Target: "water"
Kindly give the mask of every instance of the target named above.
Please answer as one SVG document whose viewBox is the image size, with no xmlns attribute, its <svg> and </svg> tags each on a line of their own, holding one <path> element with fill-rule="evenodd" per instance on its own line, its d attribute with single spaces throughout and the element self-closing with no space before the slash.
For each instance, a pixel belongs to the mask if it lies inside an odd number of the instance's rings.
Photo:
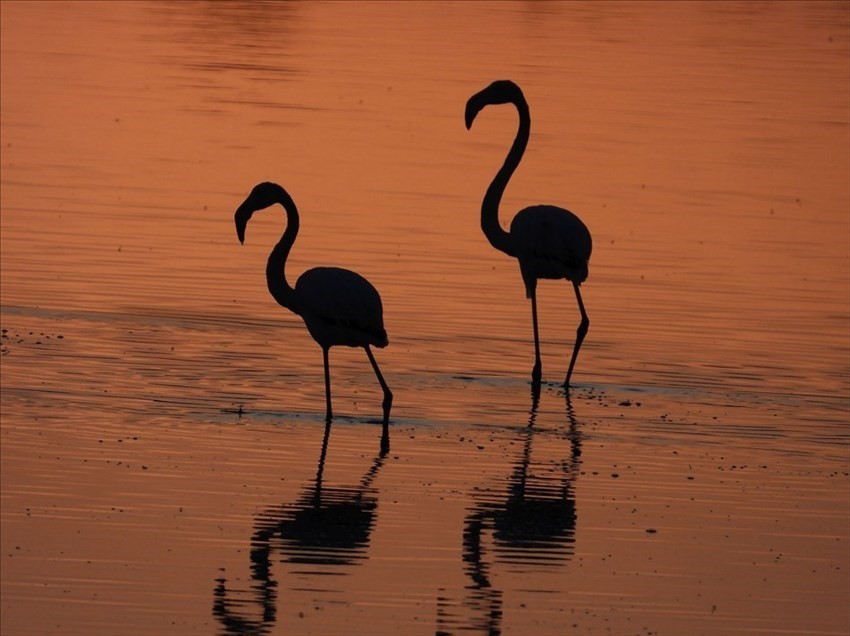
<svg viewBox="0 0 850 636">
<path fill-rule="evenodd" d="M 2 324 L 2 633 L 7 634 L 337 634 L 848 633 L 850 592 L 850 434 L 850 11 L 845 3 L 421 3 L 5 3 L 0 4 L 2 83 L 0 320 Z M 544 381 L 539 397 L 529 391 L 532 351 L 530 313 L 516 263 L 488 245 L 479 228 L 479 202 L 516 132 L 516 113 L 506 106 L 483 110 L 469 132 L 462 123 L 465 99 L 498 77 L 516 80 L 531 105 L 532 141 L 502 203 L 502 224 L 529 203 L 561 204 L 580 215 L 595 237 L 589 279 L 581 289 L 591 321 L 568 400 L 560 387 L 580 315 L 564 282 L 542 282 L 539 297 Z M 364 355 L 355 349 L 332 350 L 335 421 L 326 436 L 320 351 L 297 318 L 276 305 L 264 286 L 265 258 L 284 227 L 279 210 L 256 214 L 240 247 L 231 215 L 252 186 L 264 179 L 284 184 L 301 209 L 301 230 L 289 263 L 290 280 L 309 267 L 331 264 L 358 270 L 381 291 L 391 345 L 376 355 L 395 396 L 389 455 L 379 454 L 381 392 Z"/>
</svg>

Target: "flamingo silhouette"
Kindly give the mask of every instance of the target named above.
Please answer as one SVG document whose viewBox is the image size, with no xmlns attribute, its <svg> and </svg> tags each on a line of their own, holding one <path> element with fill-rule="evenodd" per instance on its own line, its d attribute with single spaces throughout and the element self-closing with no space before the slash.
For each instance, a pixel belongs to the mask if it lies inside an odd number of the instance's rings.
<svg viewBox="0 0 850 636">
<path fill-rule="evenodd" d="M 387 347 L 388 339 L 383 324 L 381 299 L 376 289 L 364 278 L 353 271 L 332 267 L 318 267 L 307 270 L 298 279 L 294 288 L 288 284 L 285 274 L 285 264 L 299 229 L 299 216 L 295 203 L 283 187 L 275 183 L 265 182 L 256 185 L 235 213 L 236 230 L 240 243 L 244 243 L 246 226 L 254 212 L 278 203 L 286 210 L 287 225 L 281 238 L 269 255 L 266 271 L 268 289 L 277 302 L 302 318 L 311 336 L 321 346 L 323 353 L 326 402 L 326 422 L 332 421 L 332 411 L 329 365 L 329 348 L 336 345 L 364 348 L 383 391 L 383 428 L 381 448 L 385 452 L 389 447 L 388 425 L 393 396 L 381 373 L 370 346 Z"/>
<path fill-rule="evenodd" d="M 565 209 L 549 205 L 538 205 L 525 208 L 514 217 L 509 232 L 503 230 L 498 219 L 499 204 L 507 184 L 523 156 L 530 134 L 530 117 L 528 105 L 520 88 L 509 79 L 494 82 L 467 100 L 465 112 L 466 128 L 470 129 L 476 116 L 485 106 L 511 103 L 517 108 L 519 119 L 518 132 L 504 162 L 485 193 L 481 209 L 481 226 L 486 237 L 495 248 L 518 259 L 527 297 L 531 299 L 535 352 L 535 360 L 532 376 L 533 383 L 539 384 L 542 376 L 537 315 L 536 288 L 538 279 L 566 279 L 572 282 L 581 316 L 576 338 L 564 385 L 568 388 L 579 350 L 589 327 L 589 321 L 578 286 L 587 278 L 592 245 L 591 235 L 582 221 L 573 213 Z"/>
</svg>

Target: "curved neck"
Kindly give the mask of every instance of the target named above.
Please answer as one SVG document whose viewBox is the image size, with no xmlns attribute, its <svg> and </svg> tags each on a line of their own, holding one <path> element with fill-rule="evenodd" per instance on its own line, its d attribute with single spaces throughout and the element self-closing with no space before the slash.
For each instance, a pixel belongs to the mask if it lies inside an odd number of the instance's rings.
<svg viewBox="0 0 850 636">
<path fill-rule="evenodd" d="M 286 261 L 299 229 L 299 218 L 297 209 L 292 199 L 286 192 L 282 192 L 278 202 L 283 206 L 287 214 L 287 223 L 286 228 L 280 240 L 269 255 L 266 271 L 268 289 L 278 303 L 297 314 L 301 313 L 298 308 L 294 289 L 290 286 L 286 279 L 285 270 Z"/>
<path fill-rule="evenodd" d="M 517 134 L 504 162 L 486 191 L 482 204 L 481 213 L 481 226 L 485 235 L 494 247 L 512 256 L 514 255 L 510 234 L 502 229 L 498 217 L 499 205 L 503 194 L 509 180 L 518 166 L 527 145 L 530 133 L 530 117 L 528 105 L 521 96 L 511 101 L 516 106 L 519 117 L 519 124 Z"/>
</svg>

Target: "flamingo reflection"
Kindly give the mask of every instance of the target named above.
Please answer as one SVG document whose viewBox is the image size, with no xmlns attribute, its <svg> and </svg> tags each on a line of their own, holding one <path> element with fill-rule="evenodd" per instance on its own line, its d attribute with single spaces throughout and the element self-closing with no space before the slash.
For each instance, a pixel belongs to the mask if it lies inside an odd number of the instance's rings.
<svg viewBox="0 0 850 636">
<path fill-rule="evenodd" d="M 465 605 L 473 617 L 467 625 L 450 616 L 445 598 L 438 602 L 438 634 L 450 634 L 453 624 L 460 631 L 472 631 L 493 636 L 501 633 L 503 594 L 491 581 L 491 566 L 495 560 L 516 566 L 545 567 L 564 563 L 572 556 L 577 516 L 573 485 L 579 470 L 581 451 L 581 440 L 568 390 L 566 394 L 567 436 L 570 442 L 570 455 L 546 478 L 535 475 L 532 448 L 541 388 L 535 382 L 532 386 L 532 402 L 528 423 L 522 434 L 522 451 L 507 479 L 507 491 L 493 496 L 480 497 L 465 517 L 462 543 L 464 570 L 469 580 Z M 488 557 L 486 549 L 488 534 L 495 558 Z"/>
<path fill-rule="evenodd" d="M 277 604 L 277 583 L 271 573 L 272 555 L 277 550 L 284 558 L 280 561 L 300 566 L 351 566 L 366 558 L 377 509 L 377 494 L 372 484 L 386 457 L 386 452 L 381 451 L 356 487 L 329 487 L 323 484 L 323 474 L 331 424 L 327 422 L 325 430 L 315 481 L 305 489 L 296 502 L 272 507 L 257 515 L 251 543 L 251 584 L 248 590 L 228 590 L 225 577 L 218 579 L 214 593 L 213 614 L 219 621 L 225 635 L 262 636 L 270 632 L 276 620 Z"/>
</svg>

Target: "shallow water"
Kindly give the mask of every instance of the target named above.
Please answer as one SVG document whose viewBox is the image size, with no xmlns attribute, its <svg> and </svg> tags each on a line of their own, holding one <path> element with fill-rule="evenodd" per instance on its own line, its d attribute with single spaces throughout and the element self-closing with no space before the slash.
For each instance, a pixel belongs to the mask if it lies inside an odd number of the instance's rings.
<svg viewBox="0 0 850 636">
<path fill-rule="evenodd" d="M 2 2 L 0 210 L 2 361 L 2 634 L 724 634 L 846 634 L 850 629 L 850 247 L 850 10 L 846 3 L 38 3 Z M 501 205 L 503 226 L 524 205 L 547 202 L 572 208 L 594 233 L 594 253 L 582 292 L 591 322 L 568 399 L 560 387 L 579 317 L 569 286 L 549 281 L 538 288 L 545 387 L 532 396 L 530 312 L 515 262 L 488 245 L 479 228 L 479 202 L 517 130 L 510 107 L 489 107 L 467 132 L 462 110 L 468 96 L 503 76 L 520 83 L 531 106 L 533 137 Z M 321 353 L 298 319 L 275 304 L 264 286 L 264 259 L 284 226 L 280 212 L 256 214 L 240 247 L 231 215 L 253 185 L 264 179 L 284 184 L 301 209 L 301 230 L 288 267 L 290 280 L 319 263 L 350 267 L 368 277 L 381 292 L 391 345 L 376 355 L 395 396 L 389 455 L 379 455 L 380 390 L 362 351 L 332 350 L 335 421 L 325 430 Z"/>
</svg>

